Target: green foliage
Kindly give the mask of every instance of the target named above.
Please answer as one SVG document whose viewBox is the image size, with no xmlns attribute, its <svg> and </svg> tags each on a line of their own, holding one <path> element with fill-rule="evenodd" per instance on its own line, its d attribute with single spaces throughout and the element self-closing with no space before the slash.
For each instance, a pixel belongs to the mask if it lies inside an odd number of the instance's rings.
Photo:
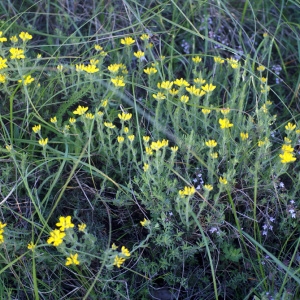
<svg viewBox="0 0 300 300">
<path fill-rule="evenodd" d="M 64 2 L 41 0 L 36 3 L 29 0 L 16 7 L 9 1 L 0 4 L 0 14 L 7 17 L 0 25 L 0 147 L 1 163 L 0 172 L 1 212 L 0 235 L 0 299 L 38 299 L 51 292 L 51 299 L 99 299 L 99 294 L 104 299 L 149 299 L 148 295 L 180 299 L 217 299 L 221 297 L 236 299 L 299 299 L 299 196 L 300 184 L 299 155 L 300 122 L 299 117 L 299 33 L 298 28 L 299 6 L 295 1 L 273 5 L 273 1 L 212 1 L 110 1 L 68 1 Z"/>
</svg>

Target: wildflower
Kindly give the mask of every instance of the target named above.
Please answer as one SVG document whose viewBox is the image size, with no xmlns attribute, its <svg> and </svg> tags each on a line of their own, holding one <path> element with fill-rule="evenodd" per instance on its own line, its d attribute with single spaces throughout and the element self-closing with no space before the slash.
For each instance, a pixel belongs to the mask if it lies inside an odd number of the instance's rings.
<svg viewBox="0 0 300 300">
<path fill-rule="evenodd" d="M 41 125 L 39 124 L 34 126 L 33 125 L 32 129 L 34 133 L 36 133 L 40 132 L 41 128 Z"/>
<path fill-rule="evenodd" d="M 55 115 L 54 117 L 50 118 L 50 122 L 56 124 L 57 123 L 57 119 Z"/>
<path fill-rule="evenodd" d="M 115 245 L 115 244 L 114 242 L 111 247 L 114 251 L 115 250 L 119 247 Z"/>
<path fill-rule="evenodd" d="M 150 147 L 146 147 L 145 151 L 146 149 L 146 154 L 150 156 L 154 153 L 153 152 L 151 148 Z"/>
<path fill-rule="evenodd" d="M 188 87 L 186 87 L 186 90 L 191 94 L 195 95 L 199 95 L 201 91 L 200 89 L 193 85 L 194 86 Z"/>
<path fill-rule="evenodd" d="M 224 115 L 226 115 L 230 112 L 230 108 L 221 108 L 220 112 Z"/>
<path fill-rule="evenodd" d="M 84 223 L 80 224 L 78 224 L 78 230 L 82 232 L 84 232 L 84 231 L 86 228 L 86 224 Z"/>
<path fill-rule="evenodd" d="M 112 129 L 116 127 L 113 123 L 109 122 L 104 122 L 104 125 L 108 128 Z"/>
<path fill-rule="evenodd" d="M 213 186 L 209 184 L 206 184 L 203 186 L 205 190 L 209 191 L 213 190 Z"/>
<path fill-rule="evenodd" d="M 32 242 L 30 242 L 27 246 L 28 249 L 33 251 L 35 249 L 36 245 Z"/>
<path fill-rule="evenodd" d="M 195 192 L 195 188 L 193 187 L 185 186 L 183 190 L 179 190 L 179 194 L 181 197 L 188 196 L 192 196 Z"/>
<path fill-rule="evenodd" d="M 18 41 L 18 40 L 17 36 L 12 36 L 10 39 L 12 43 L 17 43 Z"/>
<path fill-rule="evenodd" d="M 11 152 L 12 150 L 12 145 L 6 145 L 5 147 L 8 152 Z"/>
<path fill-rule="evenodd" d="M 279 155 L 279 156 L 281 159 L 281 163 L 285 164 L 286 163 L 290 163 L 296 161 L 296 158 L 293 153 L 288 152 L 284 152 L 284 153 Z"/>
<path fill-rule="evenodd" d="M 94 115 L 91 113 L 87 113 L 85 116 L 86 118 L 91 120 L 94 119 Z"/>
<path fill-rule="evenodd" d="M 90 64 L 86 66 L 85 66 L 83 70 L 88 73 L 91 74 L 95 73 L 99 71 L 99 67 L 98 69 L 94 64 Z"/>
<path fill-rule="evenodd" d="M 257 67 L 257 69 L 259 72 L 263 72 L 266 68 L 264 66 L 260 65 L 261 66 Z"/>
<path fill-rule="evenodd" d="M 97 116 L 102 117 L 104 113 L 102 111 L 98 111 L 96 114 Z"/>
<path fill-rule="evenodd" d="M 74 226 L 74 225 L 71 221 L 71 216 L 64 217 L 62 216 L 60 217 L 59 218 L 59 222 L 57 223 L 56 224 L 57 227 L 61 227 L 60 230 L 63 231 L 66 229 L 71 228 L 75 227 Z"/>
<path fill-rule="evenodd" d="M 23 82 L 25 86 L 29 85 L 30 83 L 34 81 L 34 78 L 29 75 L 25 76 L 27 75 L 24 75 L 22 80 L 18 80 L 18 82 Z"/>
<path fill-rule="evenodd" d="M 144 172 L 147 172 L 149 168 L 149 164 L 145 163 L 144 162 L 143 168 Z"/>
<path fill-rule="evenodd" d="M 265 93 L 270 91 L 270 86 L 266 85 L 267 86 L 262 86 L 261 84 L 260 89 L 261 87 L 261 93 Z"/>
<path fill-rule="evenodd" d="M 144 218 L 144 220 L 139 222 L 141 223 L 140 224 L 144 227 L 150 225 L 151 221 Z"/>
<path fill-rule="evenodd" d="M 6 81 L 6 75 L 4 74 L 0 74 L 0 83 L 5 83 Z"/>
<path fill-rule="evenodd" d="M 223 64 L 224 63 L 224 59 L 223 59 L 220 57 L 214 57 L 214 62 L 218 64 Z"/>
<path fill-rule="evenodd" d="M 196 64 L 197 64 L 201 62 L 202 60 L 202 58 L 198 56 L 194 57 L 193 56 L 192 61 Z"/>
<path fill-rule="evenodd" d="M 162 82 L 157 84 L 158 87 L 164 89 L 169 90 L 171 89 L 173 85 L 173 81 L 164 81 Z"/>
<path fill-rule="evenodd" d="M 133 141 L 135 137 L 134 135 L 129 135 L 128 138 L 130 142 L 134 142 Z"/>
<path fill-rule="evenodd" d="M 174 89 L 170 89 L 172 90 L 169 90 L 169 93 L 173 96 L 177 95 L 179 92 L 179 90 Z"/>
<path fill-rule="evenodd" d="M 200 84 L 201 85 L 205 83 L 207 81 L 205 79 L 199 78 L 194 78 L 194 82 L 197 84 Z"/>
<path fill-rule="evenodd" d="M 289 137 L 284 137 L 284 142 L 288 144 L 292 142 L 291 139 L 287 138 Z"/>
<path fill-rule="evenodd" d="M 39 144 L 44 147 L 46 146 L 48 142 L 48 138 L 43 139 L 43 138 L 39 140 Z"/>
<path fill-rule="evenodd" d="M 211 111 L 210 109 L 206 109 L 204 108 L 201 110 L 204 115 L 208 115 Z"/>
<path fill-rule="evenodd" d="M 240 136 L 243 141 L 248 139 L 249 136 L 247 132 L 242 132 L 241 131 Z"/>
<path fill-rule="evenodd" d="M 265 143 L 265 141 L 261 140 L 259 140 L 258 143 L 258 147 L 262 147 Z"/>
<path fill-rule="evenodd" d="M 214 140 L 209 140 L 205 142 L 206 146 L 210 147 L 208 148 L 213 148 L 217 146 L 217 142 Z"/>
<path fill-rule="evenodd" d="M 90 65 L 97 65 L 99 62 L 99 60 L 93 59 L 90 60 Z"/>
<path fill-rule="evenodd" d="M 76 119 L 74 118 L 69 118 L 69 122 L 72 124 L 74 124 L 76 121 Z"/>
<path fill-rule="evenodd" d="M 11 55 L 10 58 L 13 59 L 23 59 L 25 58 L 24 51 L 23 49 L 15 48 L 10 48 L 9 53 L 10 51 Z"/>
<path fill-rule="evenodd" d="M 0 42 L 6 42 L 7 40 L 7 38 L 6 37 L 2 37 L 2 33 L 3 34 L 1 30 L 0 32 Z"/>
<path fill-rule="evenodd" d="M 157 151 L 162 148 L 168 146 L 168 140 L 165 140 L 165 139 L 161 141 L 159 140 L 155 142 L 152 142 L 151 145 L 151 149 Z"/>
<path fill-rule="evenodd" d="M 134 56 L 138 58 L 139 59 L 143 58 L 145 54 L 145 53 L 141 51 L 136 51 L 138 52 L 134 52 Z"/>
<path fill-rule="evenodd" d="M 78 265 L 81 263 L 78 260 L 78 255 L 77 253 L 73 255 L 71 253 L 69 257 L 68 256 L 65 264 L 66 266 L 74 264 L 74 265 Z"/>
<path fill-rule="evenodd" d="M 77 64 L 75 65 L 76 69 L 77 72 L 84 71 L 85 67 L 85 65 L 83 64 Z"/>
<path fill-rule="evenodd" d="M 119 70 L 121 66 L 120 64 L 112 64 L 108 66 L 108 68 L 109 72 L 113 73 L 117 73 Z"/>
<path fill-rule="evenodd" d="M 106 99 L 104 100 L 102 100 L 101 103 L 101 107 L 105 107 L 104 108 L 108 105 L 108 100 Z"/>
<path fill-rule="evenodd" d="M 135 43 L 135 40 L 131 37 L 126 37 L 122 39 L 121 40 L 121 44 L 128 46 L 133 45 L 131 44 Z"/>
<path fill-rule="evenodd" d="M 151 75 L 157 73 L 157 69 L 153 67 L 149 67 L 145 69 L 144 68 L 144 73 L 148 74 L 146 75 Z"/>
<path fill-rule="evenodd" d="M 104 48 L 99 45 L 97 43 L 94 47 L 96 51 L 102 51 L 103 49 Z"/>
<path fill-rule="evenodd" d="M 261 77 L 260 79 L 262 83 L 266 83 L 267 82 L 267 78 L 265 77 Z"/>
<path fill-rule="evenodd" d="M 62 71 L 64 67 L 62 64 L 58 64 L 60 65 L 57 65 L 57 69 L 58 71 Z"/>
<path fill-rule="evenodd" d="M 226 178 L 224 177 L 220 177 L 219 180 L 220 183 L 226 185 L 228 182 Z"/>
<path fill-rule="evenodd" d="M 24 41 L 22 42 L 25 42 L 32 39 L 32 37 L 29 33 L 25 32 L 21 32 L 19 35 L 20 39 Z"/>
<path fill-rule="evenodd" d="M 50 232 L 50 236 L 47 241 L 48 244 L 52 244 L 53 242 L 53 246 L 58 246 L 63 242 L 63 238 L 64 238 L 66 234 L 58 229 L 56 229 Z"/>
<path fill-rule="evenodd" d="M 294 149 L 291 145 L 284 144 L 281 149 L 283 152 L 293 153 Z"/>
<path fill-rule="evenodd" d="M 201 87 L 203 91 L 207 92 L 208 93 L 213 91 L 213 90 L 217 87 L 212 84 L 206 84 L 205 86 Z"/>
<path fill-rule="evenodd" d="M 186 95 L 182 95 L 180 99 L 181 102 L 183 103 L 187 103 L 189 101 L 189 97 Z"/>
<path fill-rule="evenodd" d="M 219 119 L 220 128 L 223 129 L 229 128 L 233 126 L 232 122 L 231 124 L 230 121 L 226 118 L 222 119 Z"/>
<path fill-rule="evenodd" d="M 143 136 L 143 138 L 144 142 L 148 143 L 150 139 L 150 137 L 148 136 Z"/>
<path fill-rule="evenodd" d="M 119 77 L 111 79 L 111 81 L 114 85 L 114 86 L 118 87 L 122 87 L 125 86 L 125 82 L 123 81 L 123 77 Z"/>
<path fill-rule="evenodd" d="M 163 93 L 159 92 L 157 94 L 153 94 L 153 96 L 156 100 L 160 101 L 161 100 L 166 99 L 166 97 Z"/>
<path fill-rule="evenodd" d="M 124 142 L 124 137 L 122 136 L 118 136 L 117 139 L 118 143 L 120 143 Z"/>
<path fill-rule="evenodd" d="M 293 131 L 296 127 L 296 125 L 289 122 L 285 127 L 286 130 L 289 131 Z"/>
<path fill-rule="evenodd" d="M 127 257 L 130 257 L 130 253 L 128 249 L 124 246 L 122 246 L 121 250 L 123 255 Z"/>
<path fill-rule="evenodd" d="M 129 132 L 129 128 L 128 127 L 124 127 L 124 133 L 127 134 Z"/>
<path fill-rule="evenodd" d="M 7 61 L 8 60 L 1 57 L 0 58 L 0 70 L 1 70 L 8 67 L 6 63 Z"/>
<path fill-rule="evenodd" d="M 176 152 L 178 151 L 178 146 L 172 146 L 174 147 L 170 147 L 171 151 L 175 153 Z"/>
<path fill-rule="evenodd" d="M 214 153 L 210 153 L 210 156 L 214 159 L 218 158 L 218 153 L 216 152 L 212 152 Z"/>
<path fill-rule="evenodd" d="M 6 223 L 2 223 L 0 220 L 0 234 L 1 234 L 5 231 L 2 229 L 8 225 Z"/>
<path fill-rule="evenodd" d="M 236 60 L 232 58 L 228 59 L 227 60 L 227 61 L 233 69 L 234 69 L 238 68 L 239 64 L 238 65 L 238 60 Z"/>
<path fill-rule="evenodd" d="M 180 87 L 184 86 L 185 87 L 191 86 L 190 85 L 187 81 L 182 78 L 178 79 L 177 78 L 174 82 L 174 84 Z"/>
<path fill-rule="evenodd" d="M 120 257 L 117 255 L 114 260 L 113 266 L 114 265 L 116 265 L 119 269 L 121 265 L 125 262 L 125 258 Z"/>
<path fill-rule="evenodd" d="M 146 41 L 144 40 L 149 40 L 150 38 L 151 37 L 147 34 L 142 34 L 140 37 L 141 40 Z"/>
<path fill-rule="evenodd" d="M 122 114 L 118 114 L 119 119 L 123 121 L 127 121 L 131 119 L 132 115 L 131 113 L 127 113 L 123 112 Z"/>
<path fill-rule="evenodd" d="M 85 113 L 88 109 L 88 107 L 84 107 L 79 105 L 75 111 L 72 112 L 75 114 L 81 115 L 85 114 Z"/>
</svg>

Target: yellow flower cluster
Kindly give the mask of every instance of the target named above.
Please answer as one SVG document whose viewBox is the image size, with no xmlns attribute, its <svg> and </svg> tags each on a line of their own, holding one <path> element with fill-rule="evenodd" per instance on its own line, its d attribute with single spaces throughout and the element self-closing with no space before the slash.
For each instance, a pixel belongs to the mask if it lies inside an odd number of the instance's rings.
<svg viewBox="0 0 300 300">
<path fill-rule="evenodd" d="M 123 263 L 124 263 L 126 259 L 130 257 L 130 253 L 128 249 L 124 246 L 122 246 L 121 251 L 119 254 L 115 256 L 114 260 L 113 265 L 117 266 L 119 269 Z M 113 251 L 114 249 L 115 251 L 118 247 L 114 244 L 112 246 Z"/>
<path fill-rule="evenodd" d="M 286 164 L 286 163 L 290 163 L 296 161 L 296 158 L 294 154 L 294 148 L 289 144 L 284 144 L 281 149 L 283 153 L 278 156 L 281 158 L 281 163 Z"/>
<path fill-rule="evenodd" d="M 5 228 L 7 224 L 5 223 L 0 222 L 0 243 L 1 245 L 4 241 L 4 235 L 3 237 L 4 230 L 4 226 Z"/>
<path fill-rule="evenodd" d="M 195 192 L 196 191 L 194 187 L 185 186 L 183 190 L 179 190 L 179 193 L 180 197 L 188 196 L 192 196 Z"/>
<path fill-rule="evenodd" d="M 157 151 L 164 147 L 167 147 L 168 146 L 168 142 L 170 141 L 164 139 L 161 141 L 159 140 L 155 142 L 152 142 L 150 147 L 152 148 L 150 149 Z"/>
</svg>

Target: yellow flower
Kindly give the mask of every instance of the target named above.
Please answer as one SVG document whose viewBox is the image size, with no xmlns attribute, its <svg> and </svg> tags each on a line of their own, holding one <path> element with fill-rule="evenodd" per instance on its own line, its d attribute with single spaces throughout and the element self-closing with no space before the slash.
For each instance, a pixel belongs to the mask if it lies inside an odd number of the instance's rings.
<svg viewBox="0 0 300 300">
<path fill-rule="evenodd" d="M 179 92 L 179 90 L 174 89 L 170 89 L 172 90 L 169 90 L 169 93 L 174 96 L 178 94 Z"/>
<path fill-rule="evenodd" d="M 205 190 L 209 191 L 213 190 L 213 186 L 209 184 L 206 184 L 203 186 Z"/>
<path fill-rule="evenodd" d="M 83 64 L 77 64 L 75 65 L 76 69 L 77 72 L 84 71 L 85 67 L 85 65 Z"/>
<path fill-rule="evenodd" d="M 192 61 L 197 64 L 201 62 L 202 60 L 202 58 L 198 56 L 195 57 L 194 58 L 193 56 Z"/>
<path fill-rule="evenodd" d="M 124 133 L 127 134 L 129 132 L 129 128 L 128 127 L 124 127 Z"/>
<path fill-rule="evenodd" d="M 283 152 L 293 153 L 294 149 L 291 145 L 284 144 L 281 149 Z"/>
<path fill-rule="evenodd" d="M 263 72 L 266 68 L 264 66 L 260 65 L 261 66 L 257 67 L 257 70 L 261 72 Z"/>
<path fill-rule="evenodd" d="M 90 64 L 86 66 L 83 68 L 84 71 L 91 74 L 95 73 L 99 71 L 99 67 L 98 69 L 94 64 Z"/>
<path fill-rule="evenodd" d="M 157 84 L 158 88 L 160 88 L 164 89 L 169 90 L 171 89 L 173 85 L 173 81 L 164 81 L 162 82 Z"/>
<path fill-rule="evenodd" d="M 267 86 L 262 86 L 261 84 L 260 89 L 261 87 L 261 93 L 265 93 L 270 91 L 270 86 L 266 85 Z"/>
<path fill-rule="evenodd" d="M 58 64 L 60 65 L 57 65 L 57 70 L 62 71 L 64 67 L 62 64 Z"/>
<path fill-rule="evenodd" d="M 52 244 L 52 242 L 54 246 L 58 246 L 63 242 L 63 238 L 64 238 L 66 234 L 58 229 L 56 229 L 50 232 L 50 236 L 47 241 L 48 244 Z"/>
<path fill-rule="evenodd" d="M 287 138 L 289 137 L 284 137 L 284 142 L 287 143 L 291 143 L 292 142 L 291 139 Z"/>
<path fill-rule="evenodd" d="M 94 47 L 96 51 L 102 51 L 103 49 L 104 48 L 99 45 L 97 43 Z"/>
<path fill-rule="evenodd" d="M 145 69 L 144 68 L 144 73 L 148 74 L 146 75 L 151 75 L 157 73 L 157 69 L 153 67 L 149 67 Z"/>
<path fill-rule="evenodd" d="M 206 146 L 210 147 L 208 148 L 213 148 L 217 146 L 217 142 L 214 140 L 209 140 L 205 142 Z"/>
<path fill-rule="evenodd" d="M 117 266 L 119 269 L 121 265 L 125 262 L 125 258 L 120 257 L 117 255 L 114 260 L 114 261 L 113 265 Z"/>
<path fill-rule="evenodd" d="M 214 153 L 210 153 L 210 156 L 214 159 L 218 158 L 218 153 L 216 152 L 212 152 Z"/>
<path fill-rule="evenodd" d="M 122 136 L 118 136 L 117 139 L 118 142 L 120 143 L 124 142 L 124 137 Z"/>
<path fill-rule="evenodd" d="M 201 97 L 201 96 L 205 95 L 205 91 L 201 90 L 195 86 L 194 85 L 190 87 L 186 87 L 186 89 L 190 94 Z"/>
<path fill-rule="evenodd" d="M 55 115 L 54 117 L 50 118 L 50 122 L 55 124 L 56 122 L 57 124 L 57 119 Z"/>
<path fill-rule="evenodd" d="M 9 53 L 10 51 L 11 55 L 10 58 L 13 59 L 23 59 L 25 58 L 24 51 L 23 49 L 15 48 L 10 48 Z"/>
<path fill-rule="evenodd" d="M 41 125 L 39 124 L 34 126 L 33 125 L 32 129 L 34 133 L 36 133 L 40 132 L 41 128 Z"/>
<path fill-rule="evenodd" d="M 141 51 L 136 51 L 138 52 L 134 52 L 134 56 L 138 58 L 138 59 L 142 59 L 140 58 L 144 57 L 145 53 Z"/>
<path fill-rule="evenodd" d="M 179 194 L 181 197 L 188 196 L 192 196 L 195 192 L 196 191 L 194 187 L 185 186 L 183 190 L 179 190 Z"/>
<path fill-rule="evenodd" d="M 23 79 L 17 81 L 19 82 L 23 82 L 25 86 L 29 85 L 30 83 L 34 81 L 34 78 L 29 75 L 26 76 L 25 74 L 23 77 Z"/>
<path fill-rule="evenodd" d="M 258 143 L 258 147 L 262 147 L 265 143 L 265 141 L 261 140 L 259 140 Z"/>
<path fill-rule="evenodd" d="M 197 84 L 200 84 L 201 85 L 205 83 L 207 81 L 205 79 L 199 78 L 194 78 L 194 82 Z"/>
<path fill-rule="evenodd" d="M 226 178 L 224 177 L 220 177 L 219 180 L 220 183 L 226 185 L 228 182 Z"/>
<path fill-rule="evenodd" d="M 111 247 L 114 251 L 115 250 L 119 247 L 115 245 L 115 244 L 114 242 Z"/>
<path fill-rule="evenodd" d="M 151 144 L 151 149 L 157 151 L 161 148 L 168 146 L 168 140 L 163 139 L 162 141 L 158 140 L 159 141 L 153 142 Z M 147 151 L 147 148 L 146 149 Z"/>
<path fill-rule="evenodd" d="M 243 141 L 248 139 L 249 136 L 247 132 L 242 132 L 241 131 L 240 136 Z"/>
<path fill-rule="evenodd" d="M 33 251 L 35 249 L 36 245 L 32 242 L 30 242 L 27 246 L 28 249 Z"/>
<path fill-rule="evenodd" d="M 267 78 L 265 77 L 261 77 L 260 79 L 262 83 L 266 83 L 267 82 Z"/>
<path fill-rule="evenodd" d="M 8 60 L 1 57 L 0 58 L 0 70 L 8 67 L 6 63 L 7 61 Z"/>
<path fill-rule="evenodd" d="M 86 228 L 86 224 L 84 223 L 80 224 L 78 224 L 78 230 L 82 232 L 84 232 L 84 231 Z"/>
<path fill-rule="evenodd" d="M 201 110 L 204 115 L 208 115 L 211 111 L 210 109 L 205 109 L 205 108 Z"/>
<path fill-rule="evenodd" d="M 6 81 L 6 75 L 4 74 L 0 74 L 0 83 L 5 83 Z"/>
<path fill-rule="evenodd" d="M 93 59 L 90 60 L 90 65 L 97 65 L 99 62 L 99 60 Z"/>
<path fill-rule="evenodd" d="M 238 60 L 236 60 L 232 58 L 228 59 L 227 60 L 227 61 L 233 69 L 239 68 L 238 67 L 239 65 Z"/>
<path fill-rule="evenodd" d="M 296 159 L 293 153 L 288 152 L 284 152 L 284 153 L 279 155 L 279 156 L 281 159 L 281 163 L 290 163 L 296 161 Z"/>
<path fill-rule="evenodd" d="M 189 101 L 189 97 L 187 95 L 183 95 L 180 97 L 180 101 L 183 103 L 187 103 Z"/>
<path fill-rule="evenodd" d="M 118 114 L 119 119 L 123 121 L 127 121 L 131 119 L 132 115 L 131 113 L 127 113 L 123 112 L 122 114 Z"/>
<path fill-rule="evenodd" d="M 144 162 L 143 168 L 144 172 L 147 172 L 149 168 L 149 164 L 145 163 Z"/>
<path fill-rule="evenodd" d="M 221 108 L 220 112 L 224 115 L 226 115 L 230 112 L 230 108 Z"/>
<path fill-rule="evenodd" d="M 214 57 L 214 62 L 218 64 L 223 64 L 224 63 L 224 59 L 223 59 L 220 57 Z"/>
<path fill-rule="evenodd" d="M 39 144 L 44 147 L 46 146 L 48 142 L 48 138 L 43 139 L 43 138 L 39 140 Z"/>
<path fill-rule="evenodd" d="M 2 223 L 0 220 L 0 228 L 1 230 L 5 227 L 8 225 L 6 223 Z M 3 231 L 2 232 L 3 234 Z"/>
<path fill-rule="evenodd" d="M 85 113 L 88 109 L 88 107 L 84 107 L 79 105 L 75 111 L 72 112 L 75 114 L 81 115 L 85 114 Z"/>
<path fill-rule="evenodd" d="M 134 142 L 133 141 L 135 137 L 134 135 L 129 135 L 128 138 L 130 142 Z"/>
<path fill-rule="evenodd" d="M 116 127 L 113 123 L 109 122 L 104 122 L 104 125 L 108 128 L 112 129 Z"/>
<path fill-rule="evenodd" d="M 172 146 L 174 147 L 170 147 L 171 151 L 173 152 L 177 152 L 178 150 L 178 146 Z"/>
<path fill-rule="evenodd" d="M 142 34 L 140 37 L 141 40 L 146 41 L 144 40 L 149 40 L 150 38 L 151 37 L 147 34 Z"/>
<path fill-rule="evenodd" d="M 166 97 L 163 93 L 159 92 L 157 94 L 153 94 L 153 96 L 156 100 L 160 101 L 161 100 L 166 99 Z"/>
<path fill-rule="evenodd" d="M 206 84 L 205 86 L 201 87 L 203 91 L 207 92 L 208 93 L 213 91 L 213 90 L 217 87 L 212 84 Z"/>
<path fill-rule="evenodd" d="M 6 42 L 7 40 L 7 38 L 6 37 L 2 37 L 2 33 L 3 34 L 1 30 L 0 32 L 0 42 Z"/>
<path fill-rule="evenodd" d="M 133 45 L 131 44 L 135 43 L 135 40 L 131 37 L 126 37 L 122 39 L 121 40 L 121 44 L 128 46 Z"/>
<path fill-rule="evenodd" d="M 174 82 L 174 84 L 180 87 L 182 86 L 187 87 L 191 85 L 187 82 L 187 81 L 182 78 L 178 79 L 177 78 Z"/>
<path fill-rule="evenodd" d="M 122 87 L 125 86 L 125 82 L 123 81 L 123 77 L 117 77 L 112 79 L 111 78 L 111 82 L 115 85 L 114 86 L 118 87 Z"/>
<path fill-rule="evenodd" d="M 130 253 L 128 249 L 124 246 L 122 246 L 121 251 L 124 256 L 129 257 L 130 257 Z"/>
<path fill-rule="evenodd" d="M 108 100 L 106 99 L 107 100 L 102 100 L 101 104 L 102 105 L 100 106 L 105 108 L 108 104 Z"/>
<path fill-rule="evenodd" d="M 76 119 L 74 118 L 69 118 L 69 122 L 72 124 L 74 124 L 76 121 Z"/>
<path fill-rule="evenodd" d="M 226 118 L 222 119 L 219 119 L 220 128 L 223 129 L 229 128 L 233 126 L 232 122 L 231 124 L 230 121 Z"/>
<path fill-rule="evenodd" d="M 139 222 L 141 223 L 140 224 L 144 227 L 150 225 L 151 221 L 144 218 L 144 220 Z"/>
<path fill-rule="evenodd" d="M 91 113 L 87 113 L 85 116 L 86 118 L 91 120 L 94 119 L 94 115 Z"/>
<path fill-rule="evenodd" d="M 12 36 L 10 39 L 12 43 L 17 43 L 18 41 L 18 40 L 17 36 Z"/>
<path fill-rule="evenodd" d="M 143 138 L 144 142 L 148 143 L 150 139 L 150 137 L 148 136 L 143 136 Z"/>
<path fill-rule="evenodd" d="M 12 148 L 12 145 L 6 145 L 5 147 L 8 152 L 11 152 Z"/>
<path fill-rule="evenodd" d="M 74 264 L 74 265 L 78 265 L 81 263 L 78 260 L 78 255 L 77 253 L 73 255 L 71 253 L 70 256 L 66 258 L 66 262 L 65 264 L 66 266 Z"/>
<path fill-rule="evenodd" d="M 121 67 L 121 64 L 112 64 L 108 66 L 108 70 L 112 73 L 117 73 Z"/>
<path fill-rule="evenodd" d="M 56 224 L 57 227 L 61 227 L 60 230 L 63 231 L 66 229 L 71 228 L 75 227 L 74 226 L 74 225 L 71 221 L 71 216 L 64 217 L 62 216 L 60 217 L 59 218 L 59 222 L 57 223 Z"/>
<path fill-rule="evenodd" d="M 20 39 L 24 41 L 22 42 L 25 42 L 32 39 L 32 37 L 29 33 L 25 32 L 21 32 L 19 35 Z"/>
<path fill-rule="evenodd" d="M 285 127 L 286 130 L 289 131 L 293 131 L 296 127 L 296 125 L 292 123 L 289 122 Z"/>
</svg>

